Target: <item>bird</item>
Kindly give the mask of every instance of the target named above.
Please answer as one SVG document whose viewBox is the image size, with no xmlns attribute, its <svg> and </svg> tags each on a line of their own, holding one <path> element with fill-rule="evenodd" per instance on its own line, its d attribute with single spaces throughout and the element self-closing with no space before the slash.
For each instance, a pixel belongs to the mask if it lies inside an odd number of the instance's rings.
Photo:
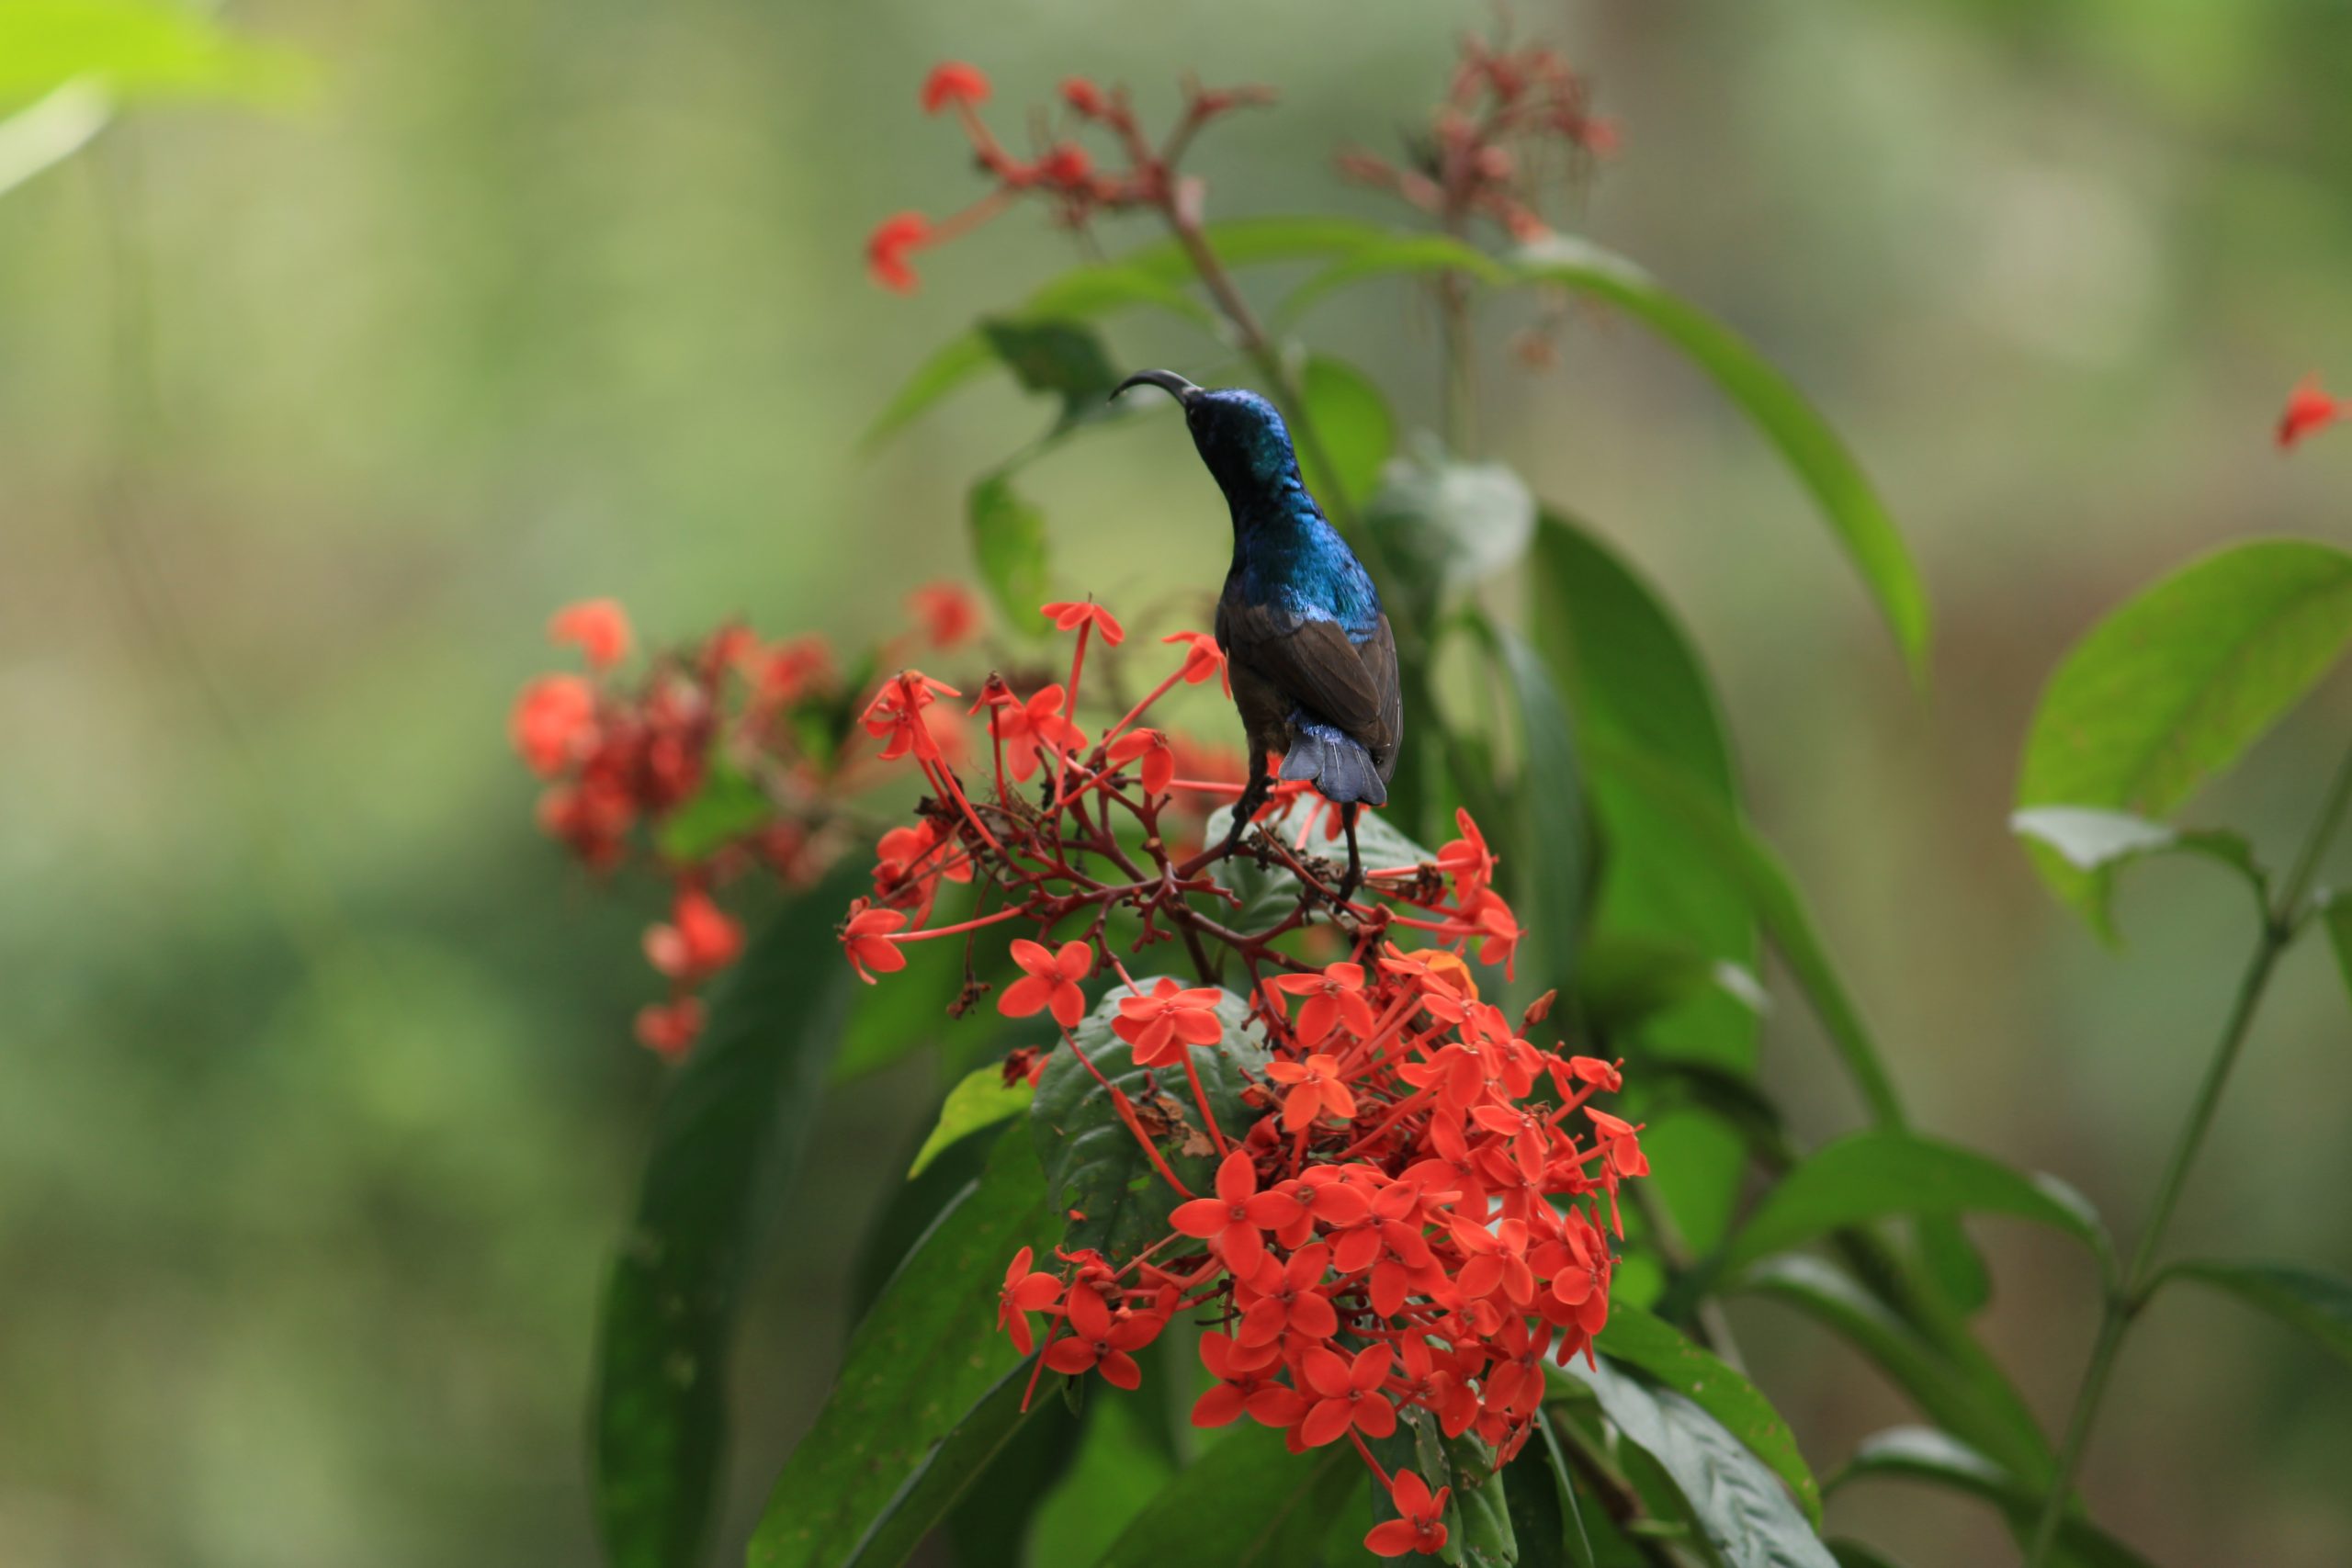
<svg viewBox="0 0 2352 1568">
<path fill-rule="evenodd" d="M 1402 737 L 1403 716 L 1395 637 L 1371 577 L 1306 486 L 1284 420 L 1270 400 L 1245 388 L 1204 389 L 1167 369 L 1146 369 L 1125 378 L 1111 397 L 1143 385 L 1165 390 L 1181 405 L 1198 454 L 1227 501 L 1234 532 L 1233 554 L 1217 607 L 1215 636 L 1228 662 L 1232 694 L 1246 730 L 1250 774 L 1222 852 L 1234 852 L 1272 787 L 1270 754 L 1283 753 L 1282 780 L 1307 782 L 1340 810 L 1350 859 L 1337 898 L 1343 905 L 1363 879 L 1355 826 L 1362 807 L 1385 806 Z"/>
</svg>

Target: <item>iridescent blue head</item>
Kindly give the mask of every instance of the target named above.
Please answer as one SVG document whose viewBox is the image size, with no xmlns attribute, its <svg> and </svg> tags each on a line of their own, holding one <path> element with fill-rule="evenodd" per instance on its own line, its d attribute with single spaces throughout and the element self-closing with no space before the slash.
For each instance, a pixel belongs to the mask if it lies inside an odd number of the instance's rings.
<svg viewBox="0 0 2352 1568">
<path fill-rule="evenodd" d="M 1245 389 L 1203 389 L 1167 370 L 1147 370 L 1127 378 L 1112 396 L 1139 385 L 1152 385 L 1169 392 L 1182 406 L 1196 449 L 1231 503 L 1238 508 L 1248 508 L 1287 491 L 1303 497 L 1305 493 L 1290 436 L 1281 414 L 1268 399 Z"/>
</svg>

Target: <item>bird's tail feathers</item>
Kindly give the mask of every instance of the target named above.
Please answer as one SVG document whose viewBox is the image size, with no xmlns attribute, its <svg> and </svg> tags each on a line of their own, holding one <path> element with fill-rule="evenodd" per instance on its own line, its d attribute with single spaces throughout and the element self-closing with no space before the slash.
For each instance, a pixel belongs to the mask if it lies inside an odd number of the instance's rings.
<svg viewBox="0 0 2352 1568">
<path fill-rule="evenodd" d="M 1293 746 L 1284 759 L 1280 776 L 1284 780 L 1310 782 L 1324 798 L 1336 804 L 1360 803 L 1376 807 L 1386 804 L 1385 784 L 1365 747 L 1328 725 L 1309 722 L 1292 725 Z"/>
</svg>

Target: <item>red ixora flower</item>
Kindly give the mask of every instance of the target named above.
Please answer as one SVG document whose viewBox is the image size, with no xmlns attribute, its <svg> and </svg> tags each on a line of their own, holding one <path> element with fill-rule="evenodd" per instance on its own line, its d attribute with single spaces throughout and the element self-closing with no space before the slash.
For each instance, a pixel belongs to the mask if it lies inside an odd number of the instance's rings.
<svg viewBox="0 0 2352 1568">
<path fill-rule="evenodd" d="M 1091 974 L 1094 952 L 1085 941 L 1073 940 L 1052 951 L 1034 941 L 1017 939 L 1011 943 L 1011 955 L 1025 973 L 1023 977 L 1008 986 L 999 999 L 999 1010 L 1006 1017 L 1022 1018 L 1047 1010 L 1062 1028 L 1074 1028 L 1085 1013 L 1085 1001 L 1077 983 Z"/>
<path fill-rule="evenodd" d="M 1000 1294 L 999 1328 L 1006 1333 L 1022 1355 L 1026 1356 L 1034 1347 L 1034 1337 L 1028 1314 L 1052 1308 L 1061 1300 L 1062 1281 L 1052 1274 L 1032 1271 L 1033 1249 L 1025 1246 L 1017 1252 L 1007 1269 Z"/>
<path fill-rule="evenodd" d="M 1119 1002 L 1119 1016 L 1112 1021 L 1114 1032 L 1131 1045 L 1134 1061 L 1138 1066 L 1150 1067 L 1182 1061 L 1185 1046 L 1214 1044 L 1223 1038 L 1224 1026 L 1216 1010 L 1225 993 L 1217 987 L 1186 988 L 1172 978 L 1159 979 L 1150 993 L 1124 996 Z"/>
<path fill-rule="evenodd" d="M 979 609 L 971 593 L 958 583 L 940 581 L 919 587 L 908 596 L 908 608 L 922 626 L 927 640 L 934 649 L 952 649 L 971 637 L 978 628 Z"/>
<path fill-rule="evenodd" d="M 632 639 L 630 625 L 622 605 L 609 597 L 576 603 L 557 612 L 548 622 L 548 637 L 555 644 L 578 644 L 591 670 L 604 671 L 618 663 L 628 654 Z"/>
<path fill-rule="evenodd" d="M 538 678 L 526 686 L 510 716 L 510 739 L 528 767 L 542 777 L 552 777 L 595 746 L 595 693 L 589 682 L 576 675 L 550 675 Z"/>
<path fill-rule="evenodd" d="M 1295 1028 L 1299 1046 L 1309 1050 L 1322 1043 L 1335 1026 L 1343 1025 L 1359 1039 L 1370 1035 L 1374 1028 L 1373 1011 L 1363 994 L 1365 976 L 1362 964 L 1344 961 L 1327 965 L 1323 971 L 1271 977 L 1266 983 L 1268 990 L 1308 998 L 1298 1015 Z"/>
<path fill-rule="evenodd" d="M 684 1055 L 698 1037 L 704 1023 L 704 1008 L 698 998 L 685 997 L 668 1004 L 649 1005 L 638 1013 L 634 1029 L 639 1043 L 662 1056 L 674 1060 Z"/>
<path fill-rule="evenodd" d="M 1285 1131 L 1295 1132 L 1311 1124 L 1326 1112 L 1343 1121 L 1354 1118 L 1356 1103 L 1340 1075 L 1339 1062 L 1331 1055 L 1311 1054 L 1303 1062 L 1277 1061 L 1269 1064 L 1265 1073 L 1273 1081 L 1294 1086 L 1284 1098 L 1283 1122 Z"/>
<path fill-rule="evenodd" d="M 1166 735 L 1156 729 L 1136 729 L 1119 738 L 1108 750 L 1107 761 L 1122 765 L 1141 760 L 1140 779 L 1147 795 L 1164 795 L 1169 791 L 1175 773 L 1175 758 Z"/>
<path fill-rule="evenodd" d="M 1188 631 L 1170 635 L 1162 638 L 1163 643 L 1186 645 L 1186 660 L 1181 671 L 1182 680 L 1188 684 L 1201 684 L 1215 676 L 1223 676 L 1226 694 L 1230 695 L 1230 679 L 1222 649 L 1211 635 Z"/>
<path fill-rule="evenodd" d="M 873 985 L 877 975 L 903 970 L 908 961 L 891 936 L 907 925 L 907 915 L 896 909 L 869 908 L 865 899 L 854 900 L 840 934 L 848 958 L 861 980 Z"/>
<path fill-rule="evenodd" d="M 925 114 L 935 114 L 951 104 L 978 104 L 986 101 L 990 94 L 990 84 L 983 72 L 968 63 L 950 61 L 935 66 L 925 79 L 921 93 L 921 105 Z"/>
<path fill-rule="evenodd" d="M 1065 715 L 1066 690 L 1059 682 L 1045 686 L 1024 703 L 1013 695 L 1008 687 L 995 686 L 982 695 L 979 705 L 989 705 L 991 732 L 1004 747 L 1006 763 L 1015 780 L 1027 781 L 1038 767 L 1040 748 L 1053 756 L 1085 746 L 1085 734 Z"/>
<path fill-rule="evenodd" d="M 1090 625 L 1097 628 L 1105 645 L 1117 646 L 1125 639 L 1125 631 L 1118 620 L 1104 607 L 1091 601 L 1049 603 L 1041 606 L 1041 612 L 1050 619 L 1060 631 L 1072 631 Z"/>
<path fill-rule="evenodd" d="M 1442 1550 L 1448 1537 L 1443 1519 L 1451 1487 L 1442 1487 L 1433 1495 L 1418 1472 L 1399 1469 L 1390 1483 L 1391 1500 L 1402 1517 L 1375 1526 L 1365 1537 L 1365 1548 L 1385 1558 L 1415 1553 L 1433 1555 Z"/>
<path fill-rule="evenodd" d="M 931 242 L 932 229 L 928 220 L 921 213 L 907 211 L 887 218 L 870 232 L 865 252 L 868 274 L 876 284 L 899 293 L 912 293 L 920 282 L 907 257 Z"/>
<path fill-rule="evenodd" d="M 703 979 L 731 964 L 740 955 L 743 945 L 742 928 L 699 888 L 684 887 L 674 896 L 672 922 L 655 925 L 648 929 L 643 942 L 649 960 L 659 972 L 673 979 L 689 983 Z"/>
<path fill-rule="evenodd" d="M 2352 415 L 2352 402 L 2332 397 L 2322 389 L 2316 373 L 2307 377 L 2294 388 L 2277 426 L 2276 442 L 2282 450 L 2290 448 L 2307 436 L 2327 425 Z"/>
<path fill-rule="evenodd" d="M 890 761 L 912 752 L 920 758 L 936 759 L 939 748 L 922 719 L 922 711 L 942 695 L 961 695 L 956 690 L 913 670 L 904 671 L 886 683 L 865 710 L 861 719 L 868 734 L 887 741 L 878 760 Z"/>
</svg>

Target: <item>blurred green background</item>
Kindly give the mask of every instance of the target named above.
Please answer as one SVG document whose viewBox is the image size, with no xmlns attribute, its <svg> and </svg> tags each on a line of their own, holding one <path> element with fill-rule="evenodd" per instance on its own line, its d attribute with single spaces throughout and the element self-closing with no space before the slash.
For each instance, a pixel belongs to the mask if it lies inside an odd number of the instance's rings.
<svg viewBox="0 0 2352 1568">
<path fill-rule="evenodd" d="M 0 1563 L 480 1565 L 592 1559 L 581 1438 L 596 1287 L 624 1215 L 662 1070 L 628 1035 L 656 979 L 634 959 L 652 886 L 594 887 L 537 834 L 503 717 L 560 603 L 614 592 L 658 640 L 729 615 L 860 641 L 921 578 L 962 573 L 961 487 L 1041 419 L 1001 384 L 962 395 L 877 456 L 855 448 L 862 423 L 933 341 L 1069 263 L 1067 242 L 1023 214 L 921 261 L 923 291 L 902 300 L 864 281 L 859 243 L 889 211 L 948 211 L 977 192 L 955 132 L 913 107 L 927 65 L 967 57 L 995 75 L 1000 125 L 1069 73 L 1125 80 L 1164 111 L 1176 68 L 1281 86 L 1281 107 L 1223 125 L 1199 151 L 1215 213 L 1385 209 L 1328 173 L 1342 141 L 1390 149 L 1440 92 L 1453 35 L 1487 9 L 1400 0 L 1071 4 L 255 0 L 228 18 L 317 62 L 308 103 L 288 112 L 153 106 L 0 201 Z M 2067 1177 L 2130 1235 L 2252 939 L 2240 893 L 2193 863 L 2133 872 L 2113 955 L 2045 897 L 2003 827 L 2018 743 L 2041 675 L 2096 614 L 2196 550 L 2264 531 L 2342 536 L 2352 444 L 2325 438 L 2282 462 L 2267 428 L 2292 379 L 2316 367 L 2352 380 L 2352 6 L 2303 0 L 1595 3 L 1518 9 L 1588 69 L 1625 143 L 1587 200 L 1586 227 L 1750 333 L 1849 434 L 1919 551 L 1941 620 L 1931 691 L 1915 694 L 1864 597 L 1779 464 L 1684 365 L 1624 322 L 1580 317 L 1556 371 L 1521 370 L 1488 318 L 1491 444 L 1660 579 L 1719 669 L 1759 821 L 1797 866 L 1928 1129 Z M 2086 1475 L 2098 1517 L 2164 1563 L 2352 1562 L 2352 1381 L 2267 1320 L 2188 1293 L 2165 1299 L 2128 1354 Z M 2181 1250 L 2352 1267 L 2352 1013 L 2311 943 L 2279 981 L 2176 1231 Z M 737 1529 L 830 1379 L 854 1239 L 921 1133 L 933 1083 L 921 1064 L 849 1089 L 828 1111 L 791 1243 L 747 1317 Z M 1067 586 L 1123 605 L 1220 574 L 1226 524 L 1166 423 L 1137 421 L 1033 471 Z M 2092 1280 L 2058 1241 L 1982 1224 L 1999 1284 L 1987 1333 L 2054 1423 L 2092 1328 Z M 1904 1409 L 1860 1365 L 1781 1308 L 1736 1310 L 1744 1348 L 1823 1472 Z M 2188 817 L 2247 825 L 2276 855 L 2301 831 L 2352 711 L 2340 681 Z M 1308 333 L 1381 374 L 1410 423 L 1434 418 L 1434 319 L 1398 281 L 1324 310 Z M 1950 1495 L 1882 1486 L 1841 1495 L 1831 1521 L 1929 1568 L 2007 1558 L 1987 1517 Z M 1848 1126 L 1855 1108 L 1799 1006 L 1771 1021 L 1766 1071 L 1809 1135 Z M 1170 342 L 1114 326 L 1120 355 L 1150 364 Z"/>
</svg>

